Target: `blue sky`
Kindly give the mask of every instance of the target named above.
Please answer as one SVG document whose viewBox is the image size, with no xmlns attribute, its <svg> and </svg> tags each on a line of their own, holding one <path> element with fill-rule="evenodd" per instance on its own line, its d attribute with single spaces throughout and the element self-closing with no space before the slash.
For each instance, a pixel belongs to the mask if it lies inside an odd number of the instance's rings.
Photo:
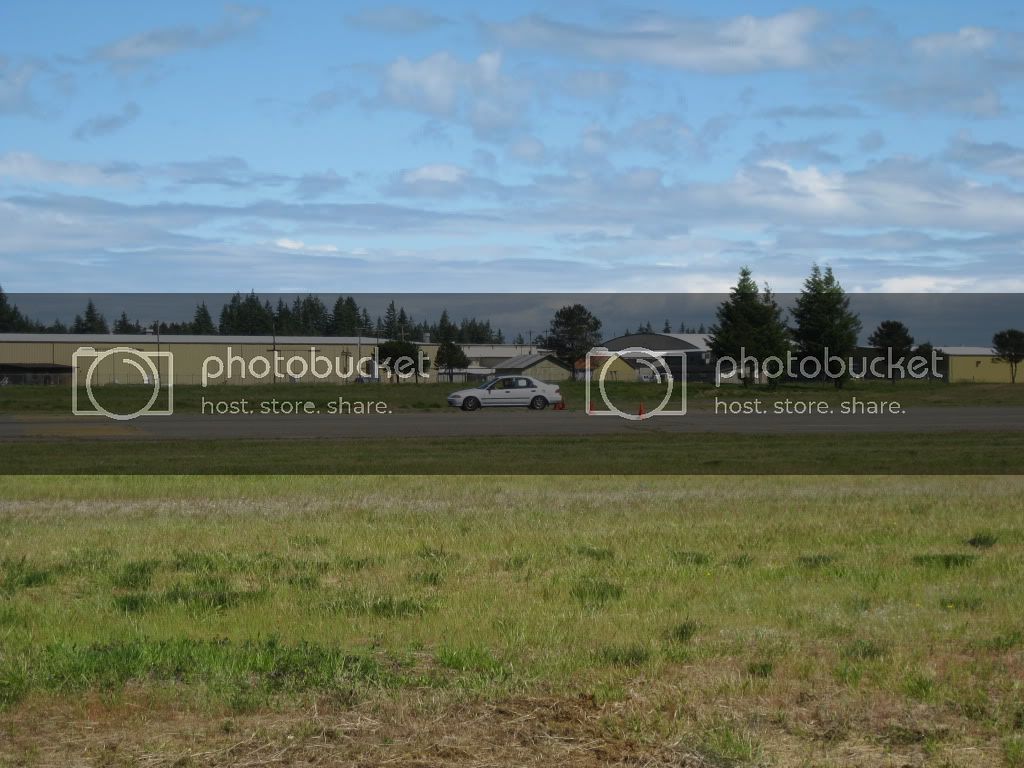
<svg viewBox="0 0 1024 768">
<path fill-rule="evenodd" d="M 813 262 L 832 264 L 848 289 L 870 291 L 1024 291 L 1024 16 L 1016 3 L 901 3 L 874 7 L 836 3 L 595 3 L 570 0 L 560 3 L 444 3 L 393 5 L 317 2 L 259 4 L 79 2 L 5 3 L 0 13 L 0 282 L 7 291 L 707 291 L 728 288 L 742 264 L 780 291 L 796 289 Z"/>
</svg>

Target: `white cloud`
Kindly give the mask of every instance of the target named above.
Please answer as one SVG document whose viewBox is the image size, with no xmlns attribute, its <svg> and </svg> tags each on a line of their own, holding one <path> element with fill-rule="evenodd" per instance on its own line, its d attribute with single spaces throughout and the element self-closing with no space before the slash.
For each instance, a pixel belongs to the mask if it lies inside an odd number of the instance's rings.
<svg viewBox="0 0 1024 768">
<path fill-rule="evenodd" d="M 118 113 L 98 115 L 80 124 L 73 134 L 75 138 L 81 140 L 105 136 L 120 130 L 135 120 L 142 111 L 135 102 L 127 102 Z"/>
<path fill-rule="evenodd" d="M 435 164 L 433 165 L 425 165 L 402 174 L 402 179 L 405 183 L 414 184 L 422 182 L 451 184 L 462 182 L 467 176 L 469 172 L 459 166 L 448 164 Z"/>
<path fill-rule="evenodd" d="M 4 57 L 0 55 L 0 114 L 10 114 L 29 111 L 33 108 L 34 103 L 31 94 L 31 85 L 38 71 L 37 67 L 27 63 L 15 65 Z"/>
<path fill-rule="evenodd" d="M 965 168 L 989 174 L 1024 180 L 1024 148 L 1001 142 L 984 143 L 975 141 L 967 134 L 961 134 L 952 141 L 944 157 L 951 162 Z"/>
<path fill-rule="evenodd" d="M 992 30 L 976 27 L 965 27 L 952 34 L 938 34 L 919 37 L 912 40 L 912 47 L 915 52 L 927 56 L 958 55 L 978 53 L 992 48 L 996 44 L 997 36 Z"/>
<path fill-rule="evenodd" d="M 381 100 L 390 105 L 468 123 L 479 136 L 497 137 L 523 122 L 529 103 L 529 88 L 525 83 L 506 77 L 503 73 L 503 57 L 498 51 L 485 52 L 472 61 L 463 61 L 447 51 L 441 51 L 419 60 L 400 57 L 387 66 L 381 85 Z"/>
<path fill-rule="evenodd" d="M 588 155 L 598 156 L 602 157 L 608 153 L 611 148 L 615 138 L 605 128 L 598 126 L 589 126 L 584 130 L 580 140 L 580 148 L 582 152 Z"/>
<path fill-rule="evenodd" d="M 65 162 L 49 160 L 30 153 L 22 152 L 9 152 L 0 156 L 0 182 L 7 180 L 48 185 L 54 184 L 85 187 L 122 186 L 134 184 L 138 179 L 130 173 L 90 164 Z"/>
<path fill-rule="evenodd" d="M 0 116 L 20 114 L 38 117 L 47 116 L 54 111 L 54 106 L 63 103 L 74 90 L 74 79 L 68 71 L 58 69 L 52 64 L 35 59 L 16 62 L 0 54 Z"/>
<path fill-rule="evenodd" d="M 840 157 L 826 147 L 836 141 L 836 136 L 832 134 L 822 134 L 801 139 L 786 141 L 771 141 L 764 134 L 757 136 L 757 146 L 748 154 L 748 158 L 755 161 L 774 160 L 790 163 L 800 163 L 814 165 L 835 164 L 840 161 Z"/>
<path fill-rule="evenodd" d="M 388 67 L 383 86 L 384 95 L 388 101 L 395 105 L 440 115 L 449 115 L 454 112 L 461 83 L 463 79 L 463 67 L 453 55 L 447 52 L 439 52 L 419 61 L 413 61 L 401 56 Z"/>
<path fill-rule="evenodd" d="M 341 252 L 337 246 L 330 244 L 322 244 L 318 245 L 308 244 L 303 241 L 289 238 L 279 238 L 273 242 L 277 247 L 288 251 L 292 251 L 310 253 L 326 253 L 331 254 Z"/>
<path fill-rule="evenodd" d="M 668 156 L 676 154 L 684 147 L 696 147 L 697 140 L 693 132 L 685 121 L 672 114 L 662 113 L 638 119 L 623 130 L 619 141 L 640 146 L 656 153 Z"/>
<path fill-rule="evenodd" d="M 520 137 L 508 145 L 507 150 L 509 155 L 519 161 L 528 164 L 535 165 L 543 163 L 546 158 L 547 149 L 543 141 L 536 137 L 527 135 Z"/>
<path fill-rule="evenodd" d="M 970 291 L 977 281 L 968 277 L 945 277 L 930 275 L 912 275 L 897 277 L 885 278 L 878 282 L 876 290 L 885 293 L 933 293 Z"/>
<path fill-rule="evenodd" d="M 558 78 L 557 82 L 563 92 L 575 98 L 585 99 L 604 100 L 617 97 L 620 92 L 625 88 L 628 82 L 628 78 L 623 72 L 595 69 L 583 69 L 572 71 Z"/>
<path fill-rule="evenodd" d="M 239 37 L 256 25 L 267 14 L 263 9 L 235 4 L 225 5 L 226 17 L 220 21 L 206 27 L 187 25 L 157 28 L 108 43 L 95 51 L 92 57 L 118 69 L 130 69 L 190 50 L 209 48 Z"/>
<path fill-rule="evenodd" d="M 347 186 L 349 180 L 330 169 L 320 173 L 303 174 L 295 183 L 295 192 L 297 197 L 303 200 L 312 200 L 340 190 Z"/>
<path fill-rule="evenodd" d="M 738 72 L 806 67 L 813 62 L 813 52 L 809 38 L 820 20 L 818 14 L 811 10 L 796 10 L 769 17 L 742 16 L 724 20 L 697 20 L 661 15 L 651 15 L 628 22 L 600 28 L 555 21 L 541 15 L 533 15 L 510 22 L 491 25 L 491 30 L 505 45 L 535 47 L 603 59 L 638 61 L 678 69 L 714 72 Z"/>
<path fill-rule="evenodd" d="M 364 9 L 348 17 L 348 22 L 355 26 L 385 32 L 408 34 L 424 31 L 448 23 L 446 18 L 419 9 L 392 5 L 384 5 Z"/>
<path fill-rule="evenodd" d="M 501 185 L 473 174 L 470 170 L 456 164 L 438 163 L 425 165 L 398 172 L 384 190 L 386 194 L 401 197 L 434 198 L 438 199 L 459 197 L 471 194 L 477 198 L 487 195 L 493 195 L 501 191 Z"/>
</svg>

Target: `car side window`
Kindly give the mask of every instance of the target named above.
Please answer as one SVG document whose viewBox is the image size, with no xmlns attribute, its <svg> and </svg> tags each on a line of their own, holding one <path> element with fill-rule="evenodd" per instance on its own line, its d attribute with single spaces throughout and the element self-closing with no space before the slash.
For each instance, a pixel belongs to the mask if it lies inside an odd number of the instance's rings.
<svg viewBox="0 0 1024 768">
<path fill-rule="evenodd" d="M 518 388 L 530 388 L 533 386 L 529 379 L 524 378 L 520 378 L 516 380 L 516 384 Z"/>
</svg>

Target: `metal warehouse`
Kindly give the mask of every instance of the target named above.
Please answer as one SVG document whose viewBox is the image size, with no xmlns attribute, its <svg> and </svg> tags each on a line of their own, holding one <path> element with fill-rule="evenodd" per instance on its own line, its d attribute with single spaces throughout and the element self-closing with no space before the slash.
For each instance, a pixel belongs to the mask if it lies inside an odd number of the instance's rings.
<svg viewBox="0 0 1024 768">
<path fill-rule="evenodd" d="M 953 383 L 1012 383 L 1010 364 L 998 358 L 993 348 L 981 347 L 947 346 L 939 349 L 945 359 L 943 368 L 946 380 Z M 1023 378 L 1018 375 L 1018 382 Z"/>
<path fill-rule="evenodd" d="M 378 372 L 373 362 L 381 340 L 373 337 L 287 337 L 253 336 L 12 334 L 0 334 L 0 383 L 69 383 L 72 372 L 81 384 L 92 369 L 91 384 L 147 384 L 151 375 L 176 385 L 201 384 L 205 374 L 208 383 L 248 384 L 299 381 L 311 382 L 348 383 L 360 378 L 374 378 Z M 437 345 L 419 343 L 418 348 L 426 359 L 433 360 Z M 103 354 L 118 348 L 126 348 L 139 354 Z"/>
</svg>

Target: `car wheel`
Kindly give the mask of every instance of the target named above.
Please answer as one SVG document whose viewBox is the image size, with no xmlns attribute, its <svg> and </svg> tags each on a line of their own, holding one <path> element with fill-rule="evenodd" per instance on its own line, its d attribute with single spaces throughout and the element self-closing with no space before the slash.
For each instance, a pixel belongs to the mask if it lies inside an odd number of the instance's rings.
<svg viewBox="0 0 1024 768">
<path fill-rule="evenodd" d="M 461 408 L 465 411 L 473 411 L 477 410 L 480 406 L 480 402 L 477 398 L 473 397 L 467 397 L 463 402 Z"/>
<path fill-rule="evenodd" d="M 547 399 L 541 396 L 535 396 L 531 401 L 529 407 L 534 410 L 542 410 L 546 408 L 548 403 Z"/>
</svg>

